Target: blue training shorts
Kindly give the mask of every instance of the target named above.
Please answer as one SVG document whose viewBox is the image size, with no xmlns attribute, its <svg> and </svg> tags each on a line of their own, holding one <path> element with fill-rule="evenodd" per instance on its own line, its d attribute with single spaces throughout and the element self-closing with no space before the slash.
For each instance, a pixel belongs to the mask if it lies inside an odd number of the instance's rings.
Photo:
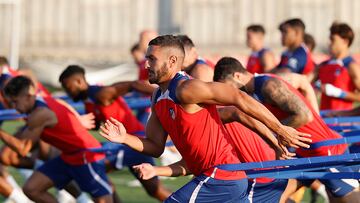
<svg viewBox="0 0 360 203">
<path fill-rule="evenodd" d="M 247 190 L 247 179 L 233 180 L 220 180 L 209 177 L 205 175 L 201 175 L 192 179 L 191 181 L 175 192 L 166 200 L 163 202 L 168 203 L 184 203 L 182 202 L 197 203 L 234 203 L 249 203 L 246 192 Z"/>
<path fill-rule="evenodd" d="M 248 198 L 250 203 L 277 203 L 279 202 L 282 195 L 287 186 L 289 180 L 285 179 L 276 179 L 271 182 L 267 183 L 257 183 L 255 178 L 254 180 L 249 180 L 248 191 Z"/>
<path fill-rule="evenodd" d="M 70 181 L 74 180 L 78 184 L 82 191 L 89 193 L 93 198 L 96 198 L 107 195 L 112 194 L 112 188 L 110 185 L 106 174 L 104 160 L 80 165 L 71 165 L 64 162 L 60 157 L 57 157 L 48 161 L 38 168 L 38 171 L 42 173 L 48 177 L 53 181 L 55 186 L 59 189 L 63 189 Z"/>
</svg>

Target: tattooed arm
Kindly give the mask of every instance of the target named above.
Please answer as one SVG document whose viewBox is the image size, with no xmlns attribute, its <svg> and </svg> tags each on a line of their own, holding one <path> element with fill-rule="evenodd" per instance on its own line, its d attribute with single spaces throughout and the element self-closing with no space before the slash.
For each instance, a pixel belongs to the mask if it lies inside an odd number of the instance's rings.
<svg viewBox="0 0 360 203">
<path fill-rule="evenodd" d="M 311 104 L 314 110 L 318 113 L 319 113 L 319 108 L 317 99 L 313 88 L 311 84 L 308 80 L 307 76 L 301 74 L 293 73 L 281 73 L 277 75 L 287 82 L 301 93 Z"/>
<path fill-rule="evenodd" d="M 271 78 L 264 85 L 263 90 L 262 88 L 262 93 L 266 101 L 267 102 L 278 107 L 280 109 L 289 114 L 289 117 L 281 121 L 285 125 L 297 128 L 309 122 L 313 119 L 313 115 L 309 109 L 306 105 L 299 97 L 289 90 L 285 83 L 275 78 Z"/>
</svg>

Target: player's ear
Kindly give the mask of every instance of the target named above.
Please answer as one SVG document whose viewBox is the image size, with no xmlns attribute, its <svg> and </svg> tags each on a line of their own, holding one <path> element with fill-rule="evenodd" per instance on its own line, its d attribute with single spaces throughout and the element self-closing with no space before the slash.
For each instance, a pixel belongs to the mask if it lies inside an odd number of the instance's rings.
<svg viewBox="0 0 360 203">
<path fill-rule="evenodd" d="M 32 85 L 30 85 L 28 89 L 28 95 L 32 96 L 36 94 L 36 90 L 34 86 Z"/>
<path fill-rule="evenodd" d="M 242 78 L 242 74 L 239 72 L 234 72 L 232 75 L 234 79 L 240 80 Z"/>
<path fill-rule="evenodd" d="M 178 61 L 178 57 L 174 55 L 170 55 L 169 60 L 170 67 L 174 67 L 175 65 Z"/>
</svg>

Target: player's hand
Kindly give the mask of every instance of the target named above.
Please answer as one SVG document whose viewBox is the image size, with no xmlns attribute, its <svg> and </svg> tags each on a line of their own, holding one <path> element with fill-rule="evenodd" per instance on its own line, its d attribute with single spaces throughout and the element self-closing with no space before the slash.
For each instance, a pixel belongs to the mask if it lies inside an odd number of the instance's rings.
<svg viewBox="0 0 360 203">
<path fill-rule="evenodd" d="M 275 155 L 277 160 L 281 160 L 292 159 L 297 155 L 294 153 L 292 153 L 288 151 L 287 147 L 281 144 L 279 144 L 279 146 L 275 151 Z"/>
<path fill-rule="evenodd" d="M 22 147 L 20 148 L 21 150 L 19 152 L 20 155 L 24 157 L 31 151 L 32 147 L 32 140 L 28 139 L 24 140 L 22 142 Z"/>
<path fill-rule="evenodd" d="M 143 163 L 143 164 L 133 166 L 133 170 L 134 168 L 135 172 L 137 172 L 140 179 L 144 180 L 148 180 L 156 176 L 156 169 L 151 164 L 147 163 Z"/>
<path fill-rule="evenodd" d="M 122 123 L 117 120 L 113 118 L 111 118 L 105 122 L 103 126 L 100 127 L 100 135 L 112 142 L 121 144 L 125 142 L 125 140 L 127 133 L 125 128 Z"/>
<path fill-rule="evenodd" d="M 96 124 L 95 126 L 95 117 L 93 113 L 87 113 L 89 114 L 80 115 L 79 120 L 83 127 L 85 127 L 85 128 L 90 130 L 91 129 L 95 128 Z"/>
<path fill-rule="evenodd" d="M 310 148 L 309 142 L 310 143 L 313 141 L 310 139 L 311 135 L 297 131 L 297 130 L 291 127 L 282 125 L 284 126 L 282 126 L 281 134 L 278 134 L 279 137 L 278 137 L 280 144 L 285 146 L 297 148 L 301 147 L 306 148 Z"/>
</svg>

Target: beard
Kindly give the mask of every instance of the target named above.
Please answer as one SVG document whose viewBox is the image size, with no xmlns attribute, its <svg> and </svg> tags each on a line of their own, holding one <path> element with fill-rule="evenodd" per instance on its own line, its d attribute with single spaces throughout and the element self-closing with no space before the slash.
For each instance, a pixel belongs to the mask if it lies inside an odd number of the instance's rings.
<svg viewBox="0 0 360 203">
<path fill-rule="evenodd" d="M 86 100 L 88 96 L 88 92 L 87 90 L 84 90 L 80 91 L 77 95 L 72 97 L 72 99 L 76 102 Z"/>
<path fill-rule="evenodd" d="M 158 84 L 160 83 L 162 78 L 166 75 L 168 74 L 168 69 L 167 71 L 166 63 L 163 63 L 163 64 L 159 70 L 155 71 L 148 70 L 149 78 L 150 85 L 151 84 Z"/>
</svg>

